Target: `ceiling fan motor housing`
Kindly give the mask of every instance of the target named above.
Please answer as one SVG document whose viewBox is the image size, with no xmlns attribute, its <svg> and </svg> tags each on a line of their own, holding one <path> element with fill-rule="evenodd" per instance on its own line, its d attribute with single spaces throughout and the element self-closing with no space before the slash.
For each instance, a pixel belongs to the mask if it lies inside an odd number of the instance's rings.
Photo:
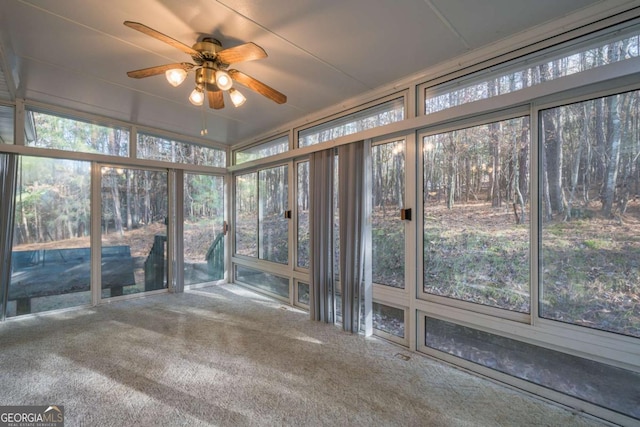
<svg viewBox="0 0 640 427">
<path fill-rule="evenodd" d="M 192 48 L 200 53 L 200 56 L 193 55 L 192 58 L 200 65 L 206 61 L 211 61 L 215 60 L 218 52 L 222 50 L 221 43 L 217 39 L 211 38 L 204 38 L 203 40 L 194 44 Z"/>
<path fill-rule="evenodd" d="M 208 85 L 216 85 L 215 74 L 216 69 L 212 67 L 207 67 L 207 63 L 205 63 L 202 68 L 198 68 L 196 71 L 196 83 L 199 85 L 207 84 Z"/>
</svg>

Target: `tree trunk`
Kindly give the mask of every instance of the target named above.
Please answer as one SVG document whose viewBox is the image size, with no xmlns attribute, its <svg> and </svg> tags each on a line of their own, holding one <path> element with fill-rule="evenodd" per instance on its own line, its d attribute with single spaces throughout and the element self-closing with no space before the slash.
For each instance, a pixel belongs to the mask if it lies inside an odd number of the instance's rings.
<svg viewBox="0 0 640 427">
<path fill-rule="evenodd" d="M 394 183 L 395 197 L 398 208 L 403 208 L 404 204 L 404 169 L 403 165 L 404 155 L 405 151 L 403 150 L 398 153 L 394 155 Z M 401 142 L 400 144 L 405 144 Z"/>
<path fill-rule="evenodd" d="M 111 194 L 114 205 L 114 223 L 117 234 L 118 232 L 122 236 L 124 235 L 122 218 L 121 211 L 120 198 L 118 184 L 118 179 L 117 174 L 111 174 Z"/>
<path fill-rule="evenodd" d="M 529 166 L 529 117 L 522 118 L 522 129 L 520 137 L 520 149 L 518 155 L 518 188 L 520 197 L 525 200 L 529 197 L 529 172 L 528 174 Z"/>
<path fill-rule="evenodd" d="M 620 95 L 609 96 L 607 100 L 609 122 L 607 138 L 608 150 L 610 154 L 604 184 L 602 209 L 605 215 L 611 216 L 612 212 L 620 157 L 621 127 L 619 107 L 620 106 L 619 99 Z"/>
<path fill-rule="evenodd" d="M 126 205 L 127 203 L 126 210 L 126 216 L 127 228 L 129 231 L 133 229 L 132 211 L 131 184 L 131 175 L 132 171 L 126 169 Z"/>
<path fill-rule="evenodd" d="M 547 163 L 547 159 L 546 150 L 541 150 L 542 160 L 542 183 L 541 183 L 543 195 L 543 201 L 542 212 L 543 218 L 547 220 L 551 220 L 553 216 L 553 212 L 551 208 L 551 203 L 549 195 L 549 181 L 547 171 L 548 170 Z"/>
<path fill-rule="evenodd" d="M 560 111 L 547 110 L 542 112 L 545 157 L 546 161 L 546 167 L 547 187 L 551 213 L 560 213 L 564 212 L 564 198 L 562 188 L 562 172 L 563 156 L 562 149 L 561 124 Z"/>
<path fill-rule="evenodd" d="M 491 145 L 491 167 L 492 169 L 490 173 L 490 196 L 493 208 L 501 207 L 502 203 L 502 197 L 500 185 L 501 177 L 502 173 L 501 168 L 501 150 L 499 137 L 500 129 L 500 123 L 491 123 L 489 126 Z"/>
<path fill-rule="evenodd" d="M 613 95 L 606 98 L 606 104 L 608 108 L 608 116 L 606 150 L 609 160 L 606 171 L 603 192 L 603 211 L 607 216 L 612 214 L 614 199 L 616 191 L 617 178 L 620 159 L 621 131 L 620 106 L 621 108 L 620 98 L 624 95 Z M 607 58 L 609 62 L 615 62 L 619 60 L 622 54 L 626 49 L 626 42 L 616 42 L 609 48 Z M 627 111 L 626 107 L 623 111 Z"/>
</svg>

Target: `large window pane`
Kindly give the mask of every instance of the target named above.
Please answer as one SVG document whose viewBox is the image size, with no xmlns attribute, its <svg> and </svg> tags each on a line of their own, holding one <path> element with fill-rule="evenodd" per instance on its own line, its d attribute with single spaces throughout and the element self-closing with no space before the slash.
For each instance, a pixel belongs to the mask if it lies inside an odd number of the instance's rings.
<svg viewBox="0 0 640 427">
<path fill-rule="evenodd" d="M 438 319 L 425 317 L 425 346 L 432 348 L 495 370 L 635 418 L 640 419 L 640 406 L 637 401 L 640 394 L 640 373 L 619 368 L 541 347 Z"/>
<path fill-rule="evenodd" d="M 309 161 L 298 163 L 297 168 L 297 266 L 303 268 L 309 268 L 309 246 L 310 242 L 309 215 Z"/>
<path fill-rule="evenodd" d="M 348 135 L 403 120 L 404 118 L 404 98 L 399 98 L 374 106 L 343 117 L 338 118 L 316 126 L 300 131 L 298 137 L 298 147 L 304 147 L 335 139 L 342 136 Z"/>
<path fill-rule="evenodd" d="M 222 279 L 224 275 L 224 236 L 223 229 L 224 207 L 224 178 L 220 176 L 184 173 L 184 284 L 188 285 Z"/>
<path fill-rule="evenodd" d="M 434 88 L 426 88 L 425 93 L 425 115 L 467 103 L 513 92 L 549 81 L 628 59 L 638 57 L 640 53 L 640 31 L 637 25 L 635 27 L 592 38 L 577 45 L 573 42 L 560 46 L 553 52 L 532 55 L 526 59 L 520 58 L 497 69 L 495 67 L 489 72 L 484 71 Z M 611 33 L 610 28 L 606 33 Z"/>
<path fill-rule="evenodd" d="M 274 140 L 254 146 L 240 150 L 235 152 L 235 164 L 239 164 L 271 156 L 285 152 L 289 150 L 289 139 L 287 135 Z"/>
<path fill-rule="evenodd" d="M 236 243 L 235 254 L 249 256 L 284 264 L 288 264 L 288 221 L 285 217 L 285 213 L 288 209 L 288 166 L 285 165 L 236 176 L 236 207 L 235 216 L 236 230 L 235 234 Z"/>
<path fill-rule="evenodd" d="M 432 294 L 520 312 L 529 312 L 529 217 L 527 204 L 529 183 L 529 131 L 529 117 L 522 117 L 430 136 L 423 137 L 424 194 L 424 291 Z"/>
<path fill-rule="evenodd" d="M 88 153 L 96 153 L 117 156 L 129 156 L 129 130 L 113 127 L 108 127 L 77 120 L 34 111 L 27 111 L 25 127 L 26 131 L 33 130 L 32 134 L 26 133 L 25 145 L 31 147 L 46 148 Z"/>
<path fill-rule="evenodd" d="M 224 150 L 208 147 L 201 146 L 196 144 L 177 141 L 146 134 L 138 134 L 137 148 L 136 153 L 137 157 L 141 159 L 145 159 L 165 161 L 175 163 L 191 164 L 203 166 L 222 167 L 226 167 L 226 153 Z"/>
<path fill-rule="evenodd" d="M 144 170 L 110 167 L 102 167 L 101 200 L 102 247 L 101 251 L 102 297 L 105 298 L 166 288 L 167 282 L 166 254 L 167 250 L 167 218 L 168 214 L 167 173 L 163 171 Z"/>
<path fill-rule="evenodd" d="M 542 231 L 540 250 L 540 316 L 546 318 L 588 327 L 640 337 L 640 238 L 640 206 L 637 201 L 640 182 L 640 137 L 638 123 L 640 116 L 640 92 L 635 91 L 541 111 L 541 156 L 540 190 Z"/>
<path fill-rule="evenodd" d="M 27 314 L 91 303 L 90 284 L 90 166 L 88 162 L 21 156 L 19 162 L 15 207 L 15 221 L 12 254 L 12 271 L 8 295 L 7 316 Z"/>
<path fill-rule="evenodd" d="M 235 181 L 235 253 L 239 255 L 258 257 L 257 229 L 258 225 L 258 198 L 257 175 L 256 171 L 247 174 L 236 176 Z"/>
<path fill-rule="evenodd" d="M 372 248 L 372 277 L 374 283 L 381 284 L 404 289 L 405 241 L 404 224 L 400 217 L 400 209 L 404 207 L 405 141 L 401 140 L 395 142 L 383 144 L 372 147 L 373 191 Z"/>
<path fill-rule="evenodd" d="M 283 216 L 288 209 L 288 166 L 285 165 L 259 171 L 259 258 L 270 261 L 287 264 L 288 260 L 288 220 Z"/>
</svg>

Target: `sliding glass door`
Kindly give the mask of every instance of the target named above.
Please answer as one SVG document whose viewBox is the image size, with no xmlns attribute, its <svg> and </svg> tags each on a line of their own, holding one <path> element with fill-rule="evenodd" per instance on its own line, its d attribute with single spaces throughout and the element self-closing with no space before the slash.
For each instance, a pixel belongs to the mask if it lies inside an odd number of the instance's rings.
<svg viewBox="0 0 640 427">
<path fill-rule="evenodd" d="M 408 336 L 405 330 L 405 316 L 408 305 L 408 294 L 405 289 L 406 277 L 405 272 L 406 236 L 411 218 L 410 211 L 405 210 L 407 203 L 406 196 L 406 142 L 404 138 L 372 145 L 372 280 L 374 284 L 373 325 L 376 334 L 405 345 Z"/>
<path fill-rule="evenodd" d="M 184 284 L 189 285 L 219 280 L 224 278 L 224 232 L 223 228 L 224 220 L 224 177 L 200 174 L 184 173 L 184 225 L 183 229 L 184 263 Z"/>
<path fill-rule="evenodd" d="M 167 240 L 168 196 L 167 171 L 102 166 L 101 174 L 101 298 L 107 298 L 167 288 Z"/>
</svg>

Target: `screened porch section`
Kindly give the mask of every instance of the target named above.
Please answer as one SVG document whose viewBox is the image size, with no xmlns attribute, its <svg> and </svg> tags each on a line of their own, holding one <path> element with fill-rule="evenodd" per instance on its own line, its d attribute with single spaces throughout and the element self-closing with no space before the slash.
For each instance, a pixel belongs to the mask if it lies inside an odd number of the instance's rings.
<svg viewBox="0 0 640 427">
<path fill-rule="evenodd" d="M 600 21 L 453 70 L 425 73 L 233 145 L 179 136 L 174 133 L 23 100 L 0 103 L 0 119 L 11 122 L 11 132 L 3 127 L 0 148 L 0 261 L 0 316 L 3 322 L 173 292 L 224 308 L 224 285 L 251 296 L 251 303 L 277 308 L 298 322 L 318 320 L 367 337 L 343 335 L 367 343 L 370 336 L 393 343 L 404 363 L 421 356 L 442 361 L 571 408 L 573 412 L 627 427 L 640 422 L 640 11 L 637 16 Z M 292 345 L 323 346 L 296 336 Z M 291 375 L 284 364 L 278 374 Z M 287 340 L 271 343 L 285 348 Z M 223 326 L 231 330 L 243 322 Z M 214 328 L 225 321 L 215 318 Z"/>
</svg>

